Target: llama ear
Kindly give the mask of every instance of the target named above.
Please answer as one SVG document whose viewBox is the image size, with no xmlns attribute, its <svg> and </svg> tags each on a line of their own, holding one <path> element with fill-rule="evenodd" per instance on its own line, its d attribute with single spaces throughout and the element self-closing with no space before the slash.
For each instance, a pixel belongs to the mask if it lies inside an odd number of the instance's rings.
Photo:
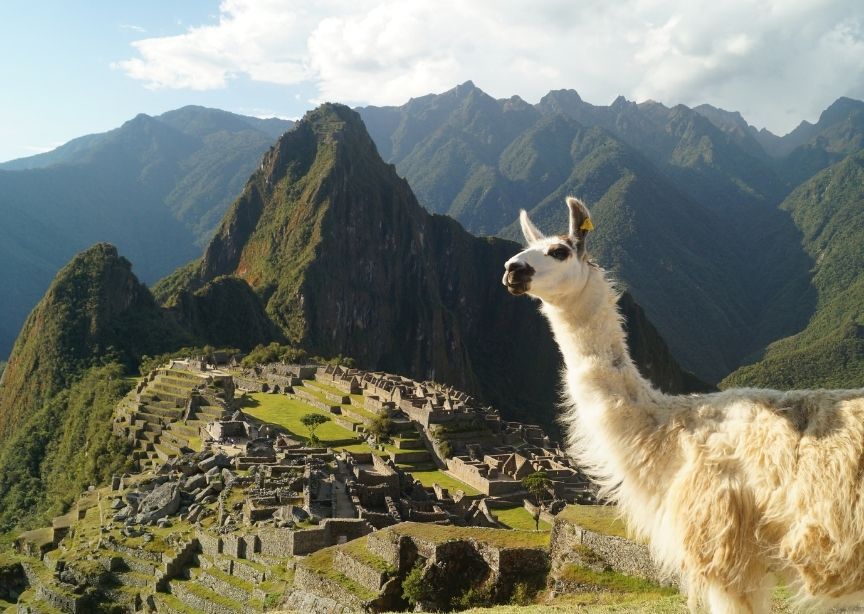
<svg viewBox="0 0 864 614">
<path fill-rule="evenodd" d="M 539 230 L 531 221 L 528 216 L 527 212 L 524 209 L 520 211 L 520 227 L 527 242 L 530 243 L 543 239 L 544 235 Z"/>
<path fill-rule="evenodd" d="M 569 210 L 569 235 L 574 241 L 577 240 L 584 245 L 585 234 L 594 229 L 588 209 L 580 199 L 570 196 L 565 199 Z"/>
</svg>

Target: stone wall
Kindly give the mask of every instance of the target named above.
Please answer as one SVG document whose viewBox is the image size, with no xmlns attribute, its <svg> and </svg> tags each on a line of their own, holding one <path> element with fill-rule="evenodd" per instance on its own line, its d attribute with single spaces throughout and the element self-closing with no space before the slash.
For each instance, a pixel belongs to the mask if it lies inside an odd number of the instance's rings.
<svg viewBox="0 0 864 614">
<path fill-rule="evenodd" d="M 679 579 L 666 577 L 652 558 L 649 547 L 622 537 L 606 535 L 585 529 L 574 523 L 559 516 L 555 518 L 551 534 L 550 551 L 553 567 L 556 569 L 567 563 L 573 563 L 590 566 L 592 564 L 611 568 L 620 573 L 645 579 L 659 584 L 677 586 Z M 584 560 L 587 553 L 591 561 Z"/>
<path fill-rule="evenodd" d="M 294 530 L 289 528 L 268 528 L 259 530 L 258 535 L 260 546 L 259 551 L 261 555 L 268 557 L 286 557 L 293 554 L 294 546 Z"/>
<path fill-rule="evenodd" d="M 378 592 L 387 580 L 387 574 L 372 567 L 367 563 L 356 559 L 344 551 L 340 550 L 336 550 L 334 554 L 333 565 L 334 569 L 372 591 Z"/>
<path fill-rule="evenodd" d="M 524 490 L 520 482 L 513 480 L 489 479 L 483 475 L 478 468 L 473 465 L 463 462 L 460 457 L 447 459 L 447 469 L 451 473 L 459 480 L 468 484 L 484 494 L 491 496 L 500 496 L 517 493 Z"/>
<path fill-rule="evenodd" d="M 324 576 L 312 572 L 302 565 L 298 565 L 295 571 L 294 584 L 295 589 L 318 595 L 325 596 L 343 608 L 341 612 L 361 612 L 366 611 L 366 604 L 353 593 L 334 581 L 330 580 Z M 330 612 L 337 612 L 341 610 L 316 609 L 307 611 L 317 614 L 330 614 Z M 289 595 L 288 603 L 296 601 Z"/>
<path fill-rule="evenodd" d="M 254 548 L 247 548 L 249 552 L 253 551 L 267 557 L 284 557 L 292 555 L 305 555 L 333 545 L 358 538 L 372 532 L 373 527 L 363 519 L 346 519 L 328 518 L 321 521 L 319 527 L 302 530 L 294 530 L 286 528 L 269 528 L 260 530 L 255 537 L 261 545 Z"/>
</svg>

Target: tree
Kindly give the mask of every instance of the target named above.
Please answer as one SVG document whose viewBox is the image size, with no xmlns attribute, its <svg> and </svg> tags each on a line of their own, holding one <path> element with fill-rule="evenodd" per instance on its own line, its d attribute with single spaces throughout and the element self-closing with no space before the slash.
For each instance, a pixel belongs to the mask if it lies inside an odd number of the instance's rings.
<svg viewBox="0 0 864 614">
<path fill-rule="evenodd" d="M 392 421 L 385 415 L 378 415 L 373 420 L 368 423 L 367 431 L 376 438 L 377 441 L 384 441 L 388 439 L 391 434 L 392 426 Z"/>
<path fill-rule="evenodd" d="M 300 420 L 303 425 L 309 430 L 309 446 L 316 447 L 320 445 L 320 441 L 316 435 L 315 430 L 324 423 L 329 421 L 330 417 L 320 414 L 310 413 L 302 416 Z"/>
<path fill-rule="evenodd" d="M 539 522 L 540 516 L 539 509 L 544 497 L 552 486 L 552 483 L 545 472 L 541 471 L 530 474 L 521 480 L 522 486 L 533 496 L 538 507 L 533 517 L 535 521 L 535 528 L 539 530 Z"/>
</svg>

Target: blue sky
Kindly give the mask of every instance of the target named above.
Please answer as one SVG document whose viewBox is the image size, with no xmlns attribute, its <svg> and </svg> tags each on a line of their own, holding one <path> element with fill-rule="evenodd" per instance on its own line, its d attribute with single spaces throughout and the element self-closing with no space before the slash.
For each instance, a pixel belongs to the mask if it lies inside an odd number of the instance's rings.
<svg viewBox="0 0 864 614">
<path fill-rule="evenodd" d="M 219 3 L 201 0 L 128 2 L 90 1 L 78 3 L 5 0 L 0 4 L 0 118 L 0 161 L 26 156 L 53 148 L 77 136 L 112 129 L 141 112 L 153 115 L 189 104 L 197 104 L 225 109 L 249 115 L 297 117 L 310 107 L 308 96 L 315 92 L 308 85 L 288 86 L 254 81 L 242 76 L 232 81 L 231 87 L 204 91 L 169 88 L 151 89 L 111 64 L 135 55 L 131 42 L 144 38 L 173 35 L 184 32 L 190 26 L 217 22 Z"/>
<path fill-rule="evenodd" d="M 529 4 L 516 0 L 281 0 L 85 1 L 5 0 L 0 3 L 0 161 L 44 151 L 80 135 L 112 129 L 139 113 L 156 114 L 191 103 L 257 116 L 298 117 L 323 99 L 353 104 L 402 104 L 413 96 L 444 91 L 468 79 L 499 99 L 517 94 L 534 103 L 550 89 L 572 88 L 594 104 L 608 104 L 619 94 L 638 101 L 653 99 L 669 105 L 706 103 L 741 112 L 750 123 L 783 134 L 805 119 L 812 121 L 838 96 L 864 97 L 864 2 L 853 0 L 726 0 L 722 3 L 685 0 L 535 0 Z"/>
</svg>

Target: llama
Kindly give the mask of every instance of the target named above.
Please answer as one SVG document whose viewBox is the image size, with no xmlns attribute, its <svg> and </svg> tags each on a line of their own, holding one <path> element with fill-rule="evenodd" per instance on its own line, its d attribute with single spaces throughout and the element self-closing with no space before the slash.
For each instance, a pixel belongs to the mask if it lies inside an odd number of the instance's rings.
<svg viewBox="0 0 864 614">
<path fill-rule="evenodd" d="M 503 282 L 511 294 L 537 297 L 564 358 L 565 402 L 563 420 L 568 436 L 568 449 L 599 485 L 603 496 L 616 502 L 632 533 L 650 543 L 655 558 L 666 573 L 681 573 L 691 611 L 706 605 L 712 613 L 768 613 L 772 588 L 778 578 L 798 590 L 799 604 L 820 609 L 864 600 L 864 417 L 864 390 L 811 390 L 786 392 L 756 389 L 734 389 L 708 394 L 673 396 L 661 393 L 642 377 L 629 356 L 615 292 L 604 271 L 588 259 L 585 236 L 593 228 L 587 207 L 577 199 L 568 197 L 569 233 L 545 238 L 522 210 L 519 220 L 529 247 L 506 262 Z"/>
</svg>

